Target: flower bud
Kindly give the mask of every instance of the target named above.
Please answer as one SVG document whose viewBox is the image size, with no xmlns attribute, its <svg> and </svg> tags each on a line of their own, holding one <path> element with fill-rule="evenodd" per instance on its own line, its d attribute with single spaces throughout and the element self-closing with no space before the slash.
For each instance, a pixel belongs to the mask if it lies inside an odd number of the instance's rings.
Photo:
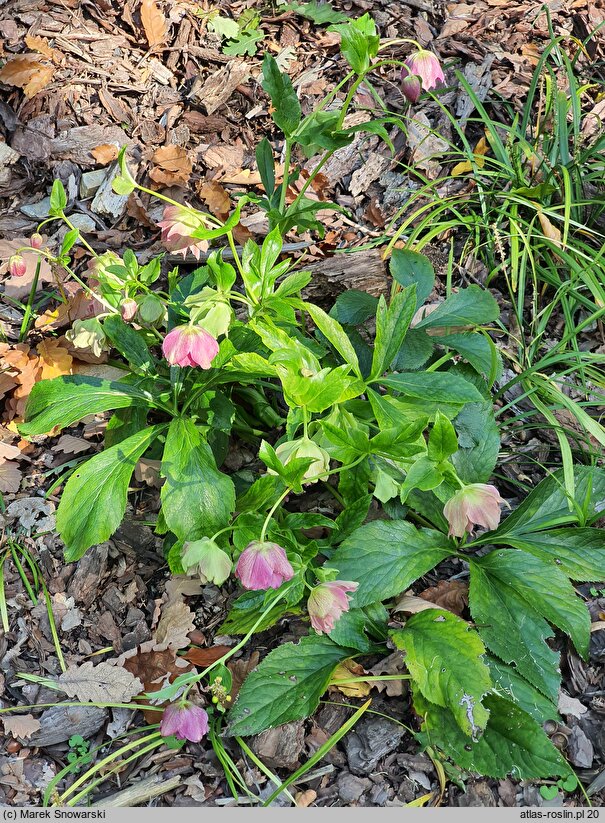
<svg viewBox="0 0 605 823">
<path fill-rule="evenodd" d="M 36 232 L 31 235 L 30 240 L 30 246 L 37 250 L 41 248 L 44 242 L 44 240 L 41 234 Z"/>
<path fill-rule="evenodd" d="M 134 318 L 137 312 L 139 307 L 137 303 L 134 299 L 130 298 L 125 298 L 120 304 L 120 311 L 122 319 L 126 322 L 131 322 Z"/>
<path fill-rule="evenodd" d="M 421 90 L 428 91 L 433 89 L 444 82 L 445 78 L 439 60 L 435 54 L 425 49 L 421 49 L 406 58 L 402 76 L 402 89 L 403 93 L 411 103 L 417 102 Z M 417 78 L 416 82 L 412 81 L 413 76 Z"/>
<path fill-rule="evenodd" d="M 329 469 L 330 459 L 329 453 L 312 440 L 304 437 L 299 439 L 282 443 L 276 449 L 276 454 L 282 463 L 286 465 L 292 460 L 296 458 L 313 458 L 313 462 L 309 466 L 303 476 L 303 480 L 310 484 L 316 483 L 321 476 L 326 474 Z M 275 474 L 274 470 L 268 469 L 268 474 Z"/>
<path fill-rule="evenodd" d="M 165 316 L 165 306 L 162 300 L 158 297 L 152 294 L 148 294 L 143 297 L 138 306 L 138 313 L 141 320 L 145 323 L 152 325 L 160 321 Z"/>
<path fill-rule="evenodd" d="M 9 272 L 11 276 L 21 277 L 25 275 L 27 270 L 27 266 L 26 262 L 22 256 L 16 254 L 9 257 Z"/>
</svg>

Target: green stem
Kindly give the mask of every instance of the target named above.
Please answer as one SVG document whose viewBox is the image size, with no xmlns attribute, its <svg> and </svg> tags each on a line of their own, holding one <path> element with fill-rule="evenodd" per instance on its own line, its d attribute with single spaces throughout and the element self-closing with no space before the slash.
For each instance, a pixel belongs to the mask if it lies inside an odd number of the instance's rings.
<svg viewBox="0 0 605 823">
<path fill-rule="evenodd" d="M 242 265 L 239 256 L 237 252 L 237 248 L 231 230 L 226 235 L 228 240 L 229 246 L 233 255 L 234 261 L 237 269 L 239 273 L 244 281 L 244 274 Z"/>
<path fill-rule="evenodd" d="M 200 681 L 215 667 L 222 665 L 242 648 L 244 647 L 255 631 L 272 609 L 286 594 L 293 587 L 294 582 L 282 589 L 278 594 L 268 605 L 262 612 L 248 632 L 238 644 L 237 644 L 218 660 L 211 664 L 199 674 L 195 675 L 193 679 L 187 685 L 182 698 L 185 699 L 188 693 L 194 684 Z"/>
<path fill-rule="evenodd" d="M 280 194 L 279 208 L 278 209 L 280 214 L 283 214 L 286 198 L 287 189 L 289 180 L 289 170 L 291 157 L 292 147 L 290 140 L 286 137 L 285 145 L 284 168 L 283 179 Z"/>
<path fill-rule="evenodd" d="M 42 260 L 42 256 L 38 254 L 38 258 L 34 275 L 31 286 L 27 304 L 21 326 L 19 336 L 19 343 L 23 342 L 26 338 L 29 332 L 33 313 L 33 305 L 38 285 Z"/>
<path fill-rule="evenodd" d="M 273 515 L 281 503 L 285 498 L 292 490 L 288 487 L 283 494 L 278 498 L 269 511 L 264 521 L 260 536 L 260 543 L 264 542 L 266 534 L 267 529 L 270 521 Z"/>
<path fill-rule="evenodd" d="M 204 219 L 213 223 L 219 227 L 224 225 L 220 220 L 209 214 L 185 205 L 166 196 L 157 191 L 150 190 L 136 183 L 135 187 L 139 190 L 149 195 L 154 198 L 161 200 L 179 208 L 190 212 L 197 215 L 202 215 Z"/>
<path fill-rule="evenodd" d="M 82 245 L 96 258 L 98 257 L 97 253 L 83 236 L 80 232 L 63 212 L 61 212 L 60 216 L 63 221 L 67 224 L 70 229 L 74 231 L 78 231 L 78 238 Z"/>
</svg>

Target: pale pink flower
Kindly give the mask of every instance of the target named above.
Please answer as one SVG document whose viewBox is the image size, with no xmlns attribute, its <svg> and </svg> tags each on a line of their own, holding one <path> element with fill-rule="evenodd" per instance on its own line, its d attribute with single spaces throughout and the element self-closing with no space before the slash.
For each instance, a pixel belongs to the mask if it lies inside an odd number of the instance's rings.
<svg viewBox="0 0 605 823">
<path fill-rule="evenodd" d="M 472 534 L 475 525 L 492 530 L 497 528 L 501 518 L 500 503 L 504 502 L 495 486 L 486 484 L 477 483 L 468 485 L 456 492 L 447 502 L 444 507 L 443 513 L 449 524 L 449 536 L 462 537 L 467 533 Z"/>
<path fill-rule="evenodd" d="M 218 353 L 219 345 L 215 338 L 200 326 L 188 325 L 174 328 L 165 337 L 162 346 L 162 353 L 170 365 L 187 366 L 193 367 L 198 366 L 204 369 L 209 369 L 212 361 Z"/>
<path fill-rule="evenodd" d="M 428 91 L 433 89 L 445 81 L 445 77 L 437 56 L 428 50 L 420 49 L 406 59 L 402 77 L 402 92 L 411 103 L 417 102 L 421 90 Z M 414 77 L 419 78 L 421 86 L 417 82 L 413 82 Z"/>
<path fill-rule="evenodd" d="M 37 250 L 41 248 L 44 242 L 44 240 L 41 234 L 36 232 L 31 235 L 30 240 L 30 246 Z"/>
<path fill-rule="evenodd" d="M 186 701 L 182 702 L 169 704 L 163 711 L 160 726 L 160 732 L 163 737 L 175 736 L 176 738 L 198 743 L 208 733 L 209 727 L 208 716 L 205 710 Z"/>
<path fill-rule="evenodd" d="M 308 600 L 307 606 L 312 627 L 320 634 L 324 633 L 328 634 L 334 627 L 335 622 L 339 620 L 343 612 L 348 612 L 350 604 L 346 592 L 355 592 L 359 585 L 357 582 L 336 580 L 329 582 L 321 583 L 312 590 Z"/>
<path fill-rule="evenodd" d="M 276 589 L 280 587 L 284 581 L 290 580 L 294 575 L 294 571 L 283 548 L 276 543 L 253 541 L 244 550 L 238 560 L 235 572 L 235 576 L 239 579 L 243 587 L 249 590 L 265 590 L 269 588 Z"/>
<path fill-rule="evenodd" d="M 162 230 L 162 241 L 171 252 L 182 253 L 184 259 L 189 251 L 198 261 L 201 254 L 208 249 L 208 241 L 195 238 L 191 234 L 198 228 L 207 227 L 206 221 L 203 216 L 192 209 L 182 206 L 168 206 L 164 209 L 162 221 L 157 224 Z"/>
<path fill-rule="evenodd" d="M 20 255 L 14 254 L 9 259 L 9 272 L 11 276 L 21 277 L 25 275 L 27 270 L 27 265 L 23 257 Z"/>
</svg>

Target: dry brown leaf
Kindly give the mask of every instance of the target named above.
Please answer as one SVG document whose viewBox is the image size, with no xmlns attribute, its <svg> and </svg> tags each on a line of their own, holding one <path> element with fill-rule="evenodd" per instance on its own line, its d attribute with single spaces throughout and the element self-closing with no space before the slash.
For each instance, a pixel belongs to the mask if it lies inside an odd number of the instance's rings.
<svg viewBox="0 0 605 823">
<path fill-rule="evenodd" d="M 36 348 L 40 358 L 39 363 L 42 369 L 40 379 L 45 380 L 64 375 L 68 375 L 72 373 L 72 367 L 73 359 L 70 353 L 64 348 L 60 344 L 58 340 L 47 339 L 38 344 Z"/>
<path fill-rule="evenodd" d="M 371 687 L 370 683 L 363 682 L 350 683 L 339 685 L 338 680 L 348 680 L 352 678 L 361 677 L 367 673 L 364 667 L 349 658 L 337 666 L 332 675 L 329 687 L 331 691 L 339 691 L 346 696 L 355 697 L 365 697 L 370 693 Z"/>
<path fill-rule="evenodd" d="M 406 593 L 397 598 L 396 604 L 393 609 L 394 612 L 405 612 L 410 614 L 414 614 L 424 610 L 439 607 L 434 604 L 427 601 L 420 597 Z"/>
<path fill-rule="evenodd" d="M 399 651 L 395 651 L 374 665 L 369 671 L 373 675 L 378 676 L 387 674 L 390 675 L 399 675 L 404 673 L 405 669 L 403 652 Z M 380 692 L 386 690 L 387 696 L 401 696 L 403 693 L 403 680 L 386 680 L 384 681 L 373 681 L 372 685 Z"/>
<path fill-rule="evenodd" d="M 205 668 L 214 663 L 230 651 L 230 647 L 221 645 L 206 648 L 192 647 L 182 656 L 188 661 L 198 667 Z"/>
<path fill-rule="evenodd" d="M 107 662 L 101 662 L 95 667 L 90 660 L 80 666 L 71 666 L 59 677 L 57 682 L 68 697 L 76 697 L 79 701 L 99 703 L 112 702 L 127 702 L 134 696 L 139 694 L 143 689 L 142 682 L 125 669 L 114 666 Z"/>
<path fill-rule="evenodd" d="M 0 71 L 0 82 L 22 88 L 27 97 L 31 98 L 46 86 L 52 79 L 54 71 L 53 67 L 42 62 L 36 54 L 24 54 L 9 60 Z"/>
<path fill-rule="evenodd" d="M 22 453 L 18 447 L 2 441 L 0 441 L 0 459 L 5 460 L 13 460 L 22 458 Z"/>
<path fill-rule="evenodd" d="M 193 614 L 190 608 L 183 602 L 174 601 L 167 604 L 163 609 L 155 634 L 155 640 L 160 645 L 165 645 L 169 648 L 176 649 L 180 649 L 189 646 L 190 642 L 187 636 L 195 627 L 193 619 Z"/>
<path fill-rule="evenodd" d="M 305 808 L 310 806 L 317 798 L 317 793 L 314 789 L 309 789 L 301 792 L 298 792 L 295 796 L 295 801 L 296 807 L 301 807 Z"/>
<path fill-rule="evenodd" d="M 119 151 L 118 147 L 114 144 L 109 143 L 105 144 L 102 144 L 90 150 L 90 152 L 95 159 L 100 164 L 105 165 L 113 161 L 118 157 Z"/>
<path fill-rule="evenodd" d="M 538 216 L 544 235 L 558 246 L 561 246 L 561 232 L 550 220 L 541 209 L 538 210 Z"/>
<path fill-rule="evenodd" d="M 223 144 L 208 148 L 203 157 L 203 161 L 206 166 L 211 169 L 218 169 L 223 176 L 237 174 L 241 173 L 244 160 L 244 145 L 231 145 Z"/>
<path fill-rule="evenodd" d="M 27 739 L 33 734 L 41 728 L 41 723 L 31 714 L 17 715 L 10 717 L 3 717 L 2 721 L 5 733 L 12 735 L 13 738 Z"/>
<path fill-rule="evenodd" d="M 103 306 L 96 299 L 92 298 L 82 289 L 78 289 L 75 293 L 68 298 L 67 302 L 61 303 L 54 309 L 48 309 L 35 320 L 35 327 L 39 329 L 58 329 L 66 325 L 71 325 L 76 319 L 84 319 L 93 317 L 103 310 Z"/>
<path fill-rule="evenodd" d="M 160 470 L 162 461 L 145 458 L 140 458 L 135 467 L 135 478 L 138 482 L 142 482 L 151 487 L 159 488 L 163 485 L 164 479 L 160 477 Z"/>
<path fill-rule="evenodd" d="M 150 49 L 154 49 L 165 42 L 167 34 L 167 23 L 163 14 L 154 0 L 142 0 L 140 9 L 141 19 L 145 33 Z"/>
<path fill-rule="evenodd" d="M 193 596 L 201 594 L 202 590 L 202 585 L 199 579 L 195 579 L 184 575 L 173 575 L 167 582 L 165 588 L 165 597 L 167 604 L 174 601 L 181 602 L 183 596 Z"/>
<path fill-rule="evenodd" d="M 435 586 L 426 589 L 419 594 L 420 598 L 433 603 L 437 606 L 450 611 L 460 616 L 464 610 L 468 605 L 468 597 L 469 587 L 467 583 L 456 580 L 442 580 Z"/>
<path fill-rule="evenodd" d="M 22 473 L 17 463 L 9 460 L 0 459 L 0 492 L 5 493 L 15 493 L 19 490 L 22 478 Z"/>
<path fill-rule="evenodd" d="M 92 444 L 81 438 L 74 437 L 68 434 L 62 435 L 52 451 L 61 452 L 65 454 L 78 454 L 82 452 L 90 450 Z"/>
<path fill-rule="evenodd" d="M 123 661 L 123 667 L 143 683 L 143 692 L 152 692 L 157 691 L 165 685 L 167 679 L 171 684 L 178 675 L 191 671 L 193 667 L 185 661 L 176 657 L 175 651 L 170 649 L 145 651 L 138 649 L 136 653 Z M 147 711 L 143 710 L 143 714 L 149 723 L 156 723 L 158 719 L 158 711 Z M 142 703 L 148 703 L 144 699 Z"/>
<path fill-rule="evenodd" d="M 260 657 L 258 652 L 254 651 L 248 659 L 242 659 L 235 661 L 231 661 L 227 664 L 227 668 L 231 671 L 232 677 L 232 687 L 230 695 L 234 701 L 237 696 L 242 685 L 249 673 L 255 669 L 258 664 Z"/>
<path fill-rule="evenodd" d="M 160 184 L 171 185 L 181 183 L 187 183 L 193 168 L 192 163 L 184 148 L 175 145 L 161 146 L 155 151 L 152 160 L 156 166 L 150 170 L 149 175 L 153 181 Z"/>
<path fill-rule="evenodd" d="M 62 53 L 49 45 L 47 40 L 38 36 L 25 35 L 25 43 L 30 50 L 38 52 L 54 62 L 57 63 L 62 59 Z"/>
<path fill-rule="evenodd" d="M 210 213 L 219 218 L 223 219 L 227 217 L 231 208 L 231 201 L 228 193 L 221 184 L 213 180 L 204 182 L 198 189 L 198 193 L 200 197 L 206 204 Z"/>
</svg>

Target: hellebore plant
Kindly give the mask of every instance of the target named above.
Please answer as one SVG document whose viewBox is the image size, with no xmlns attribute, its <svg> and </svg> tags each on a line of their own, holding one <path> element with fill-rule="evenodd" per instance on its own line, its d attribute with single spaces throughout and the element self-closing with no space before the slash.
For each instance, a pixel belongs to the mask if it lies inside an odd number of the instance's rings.
<svg viewBox="0 0 605 823">
<path fill-rule="evenodd" d="M 451 292 L 432 313 L 420 311 L 436 285 L 430 260 L 410 248 L 392 250 L 390 295 L 378 298 L 352 290 L 340 296 L 328 312 L 303 297 L 311 276 L 283 256 L 283 235 L 292 228 L 317 229 L 318 202 L 306 199 L 307 180 L 291 203 L 286 197 L 294 157 L 322 152 L 316 171 L 337 148 L 350 144 L 358 128 L 343 128 L 344 115 L 357 90 L 373 67 L 401 63 L 377 59 L 380 43 L 369 15 L 339 27 L 342 55 L 351 67 L 346 102 L 339 112 L 321 107 L 304 118 L 290 80 L 267 54 L 261 83 L 271 98 L 274 122 L 284 133 L 285 174 L 279 186 L 271 144 L 263 139 L 256 154 L 266 197 L 242 196 L 224 222 L 140 186 L 129 172 L 123 149 L 114 189 L 124 195 L 137 189 L 168 204 L 161 226 L 166 242 L 195 253 L 219 241 L 230 248 L 233 264 L 215 247 L 192 273 L 171 269 L 162 280 L 160 258 L 141 265 L 132 251 L 97 256 L 93 267 L 94 293 L 103 309 L 93 324 L 74 326 L 73 339 L 110 349 L 123 370 L 122 380 L 67 375 L 34 385 L 20 431 L 26 438 L 73 425 L 87 415 L 109 413 L 104 450 L 67 471 L 56 520 L 68 563 L 78 560 L 91 546 L 109 539 L 122 522 L 133 472 L 141 457 L 159 461 L 162 487 L 156 525 L 170 570 L 238 590 L 219 633 L 244 636 L 222 659 L 201 672 L 182 675 L 151 698 L 173 703 L 164 713 L 162 733 L 199 741 L 227 709 L 228 733 L 245 737 L 313 713 L 337 666 L 352 656 L 388 653 L 387 642 L 403 650 L 414 706 L 422 724 L 421 737 L 462 768 L 495 776 L 544 777 L 567 775 L 570 769 L 540 727 L 556 710 L 560 676 L 558 655 L 546 643 L 553 625 L 568 634 L 580 656 L 587 656 L 590 619 L 569 580 L 601 580 L 605 575 L 603 538 L 592 527 L 605 494 L 605 472 L 599 468 L 577 467 L 577 500 L 570 500 L 559 474 L 549 476 L 500 524 L 500 493 L 489 482 L 496 465 L 500 440 L 491 400 L 491 388 L 503 369 L 499 352 L 481 324 L 494 324 L 500 311 L 490 292 L 474 285 Z M 444 561 L 469 577 L 469 610 L 463 617 L 442 609 L 426 609 L 392 628 L 387 607 Z M 229 709 L 230 673 L 225 663 L 252 635 L 293 617 L 307 622 L 308 636 L 275 648 L 247 678 L 233 706 Z M 260 245 L 249 239 L 240 251 L 232 237 L 244 207 L 251 202 L 267 212 L 271 229 Z M 406 67 L 428 89 L 441 80 L 438 65 L 420 52 Z M 73 232 L 54 259 L 44 247 L 38 252 L 72 273 L 69 251 L 80 235 Z M 57 182 L 51 196 L 51 219 L 65 219 L 67 197 Z M 213 696 L 207 711 L 188 702 L 188 692 L 198 683 Z M 254 456 L 249 465 L 228 469 L 227 455 L 243 447 Z M 383 119 L 359 126 L 387 137 Z"/>
</svg>

